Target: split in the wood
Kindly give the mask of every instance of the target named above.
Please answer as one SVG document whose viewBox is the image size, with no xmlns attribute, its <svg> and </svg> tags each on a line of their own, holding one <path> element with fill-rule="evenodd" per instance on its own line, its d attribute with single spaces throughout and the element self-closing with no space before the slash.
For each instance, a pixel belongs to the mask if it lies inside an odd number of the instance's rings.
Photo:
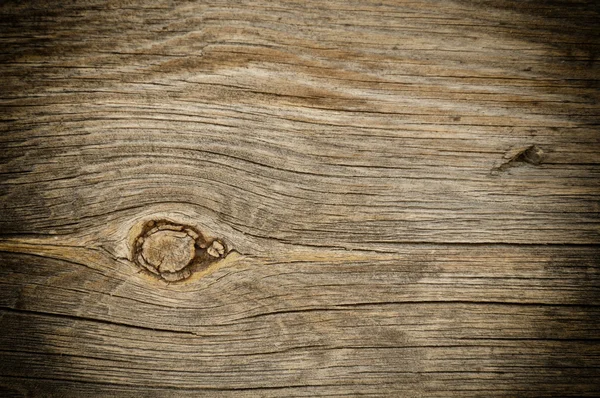
<svg viewBox="0 0 600 398">
<path fill-rule="evenodd" d="M 539 165 L 545 160 L 545 152 L 539 147 L 533 144 L 527 146 L 514 148 L 507 152 L 503 158 L 507 160 L 499 166 L 493 168 L 491 172 L 501 172 L 506 170 L 511 167 L 525 163 L 533 165 Z"/>
<path fill-rule="evenodd" d="M 189 277 L 195 272 L 207 268 L 210 264 L 226 255 L 228 250 L 221 240 L 208 240 L 203 234 L 191 227 L 164 220 L 150 221 L 145 224 L 140 234 L 135 241 L 132 258 L 140 267 L 165 280 L 170 282 L 183 280 Z"/>
</svg>

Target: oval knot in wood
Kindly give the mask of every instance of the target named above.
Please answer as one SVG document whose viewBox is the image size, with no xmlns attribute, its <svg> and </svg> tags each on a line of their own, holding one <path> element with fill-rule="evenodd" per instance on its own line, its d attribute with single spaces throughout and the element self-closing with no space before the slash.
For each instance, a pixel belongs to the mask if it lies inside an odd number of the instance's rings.
<svg viewBox="0 0 600 398">
<path fill-rule="evenodd" d="M 141 234 L 136 239 L 133 256 L 135 262 L 144 269 L 167 281 L 178 281 L 188 278 L 194 272 L 206 268 L 213 262 L 226 255 L 226 248 L 223 242 L 217 240 L 209 241 L 199 232 L 190 226 L 186 226 L 166 221 L 150 221 L 144 227 Z"/>
</svg>

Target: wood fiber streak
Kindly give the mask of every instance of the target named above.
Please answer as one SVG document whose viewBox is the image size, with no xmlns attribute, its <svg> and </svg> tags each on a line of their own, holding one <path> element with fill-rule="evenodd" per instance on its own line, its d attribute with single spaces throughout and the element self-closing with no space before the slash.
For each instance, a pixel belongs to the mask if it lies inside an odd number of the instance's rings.
<svg viewBox="0 0 600 398">
<path fill-rule="evenodd" d="M 600 388 L 600 171 L 599 91 L 600 9 L 593 1 L 440 0 L 328 1 L 38 1 L 0 3 L 0 395 L 77 397 L 316 396 L 485 397 L 596 396 Z M 151 248 L 152 266 L 178 270 L 194 258 L 212 259 L 188 270 L 183 281 L 167 282 L 135 262 L 144 228 L 158 221 L 201 234 L 206 253 L 172 231 L 161 236 L 181 253 L 169 257 Z"/>
</svg>

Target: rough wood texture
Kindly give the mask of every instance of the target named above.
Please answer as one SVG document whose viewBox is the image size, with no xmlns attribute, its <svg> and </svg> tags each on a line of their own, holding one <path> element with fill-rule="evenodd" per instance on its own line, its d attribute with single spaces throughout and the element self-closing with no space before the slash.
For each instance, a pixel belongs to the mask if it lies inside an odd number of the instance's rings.
<svg viewBox="0 0 600 398">
<path fill-rule="evenodd" d="M 89 2 L 3 2 L 0 6 L 0 320 L 0 392 L 2 396 L 390 396 L 595 396 L 600 390 L 600 178 L 599 90 L 600 10 L 594 1 L 293 1 Z"/>
</svg>

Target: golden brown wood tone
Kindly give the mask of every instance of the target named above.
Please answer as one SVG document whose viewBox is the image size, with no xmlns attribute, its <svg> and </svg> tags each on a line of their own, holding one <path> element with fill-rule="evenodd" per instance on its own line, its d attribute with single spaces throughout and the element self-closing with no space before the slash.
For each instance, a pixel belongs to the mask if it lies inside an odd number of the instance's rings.
<svg viewBox="0 0 600 398">
<path fill-rule="evenodd" d="M 80 1 L 0 3 L 0 396 L 194 397 L 199 396 L 319 396 L 482 397 L 595 396 L 600 390 L 600 255 L 599 8 L 594 1 L 432 1 Z"/>
</svg>

